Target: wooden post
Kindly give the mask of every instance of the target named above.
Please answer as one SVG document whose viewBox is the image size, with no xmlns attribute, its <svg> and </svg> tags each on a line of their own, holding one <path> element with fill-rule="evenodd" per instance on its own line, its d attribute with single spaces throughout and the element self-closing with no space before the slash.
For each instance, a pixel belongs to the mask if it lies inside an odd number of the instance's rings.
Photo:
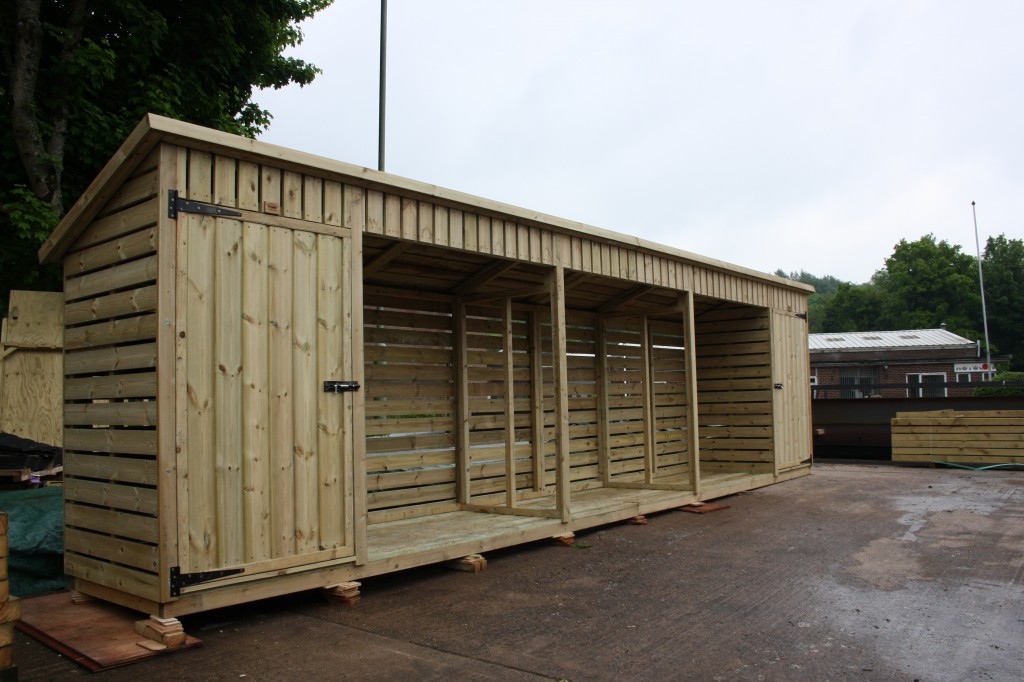
<svg viewBox="0 0 1024 682">
<path fill-rule="evenodd" d="M 544 414 L 544 406 L 543 402 L 544 390 L 542 327 L 539 310 L 530 312 L 530 320 L 529 347 L 531 371 L 531 439 L 533 466 L 534 491 L 542 491 L 546 489 L 545 461 Z"/>
<path fill-rule="evenodd" d="M 570 463 L 567 350 L 565 306 L 564 266 L 559 264 L 546 276 L 551 294 L 552 354 L 553 352 L 555 411 L 556 447 L 556 481 L 557 509 L 564 524 L 571 521 L 570 496 Z"/>
<path fill-rule="evenodd" d="M 513 337 L 512 333 L 513 322 L 512 299 L 506 297 L 503 308 L 503 331 L 504 379 L 505 454 L 506 474 L 506 505 L 510 508 L 514 507 L 516 502 L 515 424 L 514 393 Z"/>
<path fill-rule="evenodd" d="M 684 334 L 684 356 L 686 376 L 687 446 L 689 461 L 689 481 L 694 494 L 699 497 L 701 491 L 700 468 L 697 380 L 694 304 L 693 291 L 686 291 L 679 296 L 683 312 Z"/>
<path fill-rule="evenodd" d="M 641 320 L 640 349 L 643 377 L 643 410 L 644 458 L 645 482 L 649 484 L 654 483 L 657 467 L 656 457 L 655 403 L 651 357 L 652 353 L 649 320 L 645 315 Z"/>
<path fill-rule="evenodd" d="M 607 343 L 606 324 L 604 315 L 599 315 L 596 322 L 597 351 L 596 355 L 597 365 L 597 415 L 598 439 L 598 464 L 599 476 L 603 485 L 609 484 L 611 476 L 611 465 L 608 393 L 609 389 L 608 376 Z"/>
<path fill-rule="evenodd" d="M 352 319 L 352 338 L 351 343 L 352 365 L 352 379 L 365 384 L 363 304 L 364 300 L 364 286 L 362 269 L 363 257 L 363 232 L 366 226 L 366 203 L 364 197 L 365 191 L 345 184 L 343 191 L 343 226 L 351 228 L 351 281 L 343 284 L 350 284 Z M 366 439 L 365 404 L 365 392 L 361 390 L 352 394 L 352 463 L 354 514 L 354 538 L 357 564 L 365 564 L 368 559 L 367 530 Z"/>
<path fill-rule="evenodd" d="M 452 304 L 453 324 L 453 351 L 456 400 L 455 409 L 456 447 L 456 478 L 457 500 L 459 504 L 469 504 L 471 500 L 470 461 L 470 401 L 468 385 L 468 368 L 466 306 L 459 299 Z"/>
<path fill-rule="evenodd" d="M 20 602 L 17 597 L 11 597 L 9 592 L 8 569 L 8 513 L 3 511 L 0 515 L 0 679 L 17 679 L 16 675 L 12 678 L 6 677 L 4 673 L 14 668 L 12 658 L 13 633 L 15 621 L 20 620 Z"/>
</svg>

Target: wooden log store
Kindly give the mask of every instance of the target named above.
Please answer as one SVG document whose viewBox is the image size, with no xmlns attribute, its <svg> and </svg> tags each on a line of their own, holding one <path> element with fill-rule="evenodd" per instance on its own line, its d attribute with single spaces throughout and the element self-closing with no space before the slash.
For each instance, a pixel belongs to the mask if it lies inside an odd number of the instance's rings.
<svg viewBox="0 0 1024 682">
<path fill-rule="evenodd" d="M 64 263 L 64 343 L 66 566 L 79 591 L 164 618 L 348 581 L 558 535 L 762 486 L 808 473 L 812 459 L 806 310 L 809 286 L 618 234 L 367 169 L 151 115 L 144 118 L 40 250 L 44 262 Z"/>
</svg>

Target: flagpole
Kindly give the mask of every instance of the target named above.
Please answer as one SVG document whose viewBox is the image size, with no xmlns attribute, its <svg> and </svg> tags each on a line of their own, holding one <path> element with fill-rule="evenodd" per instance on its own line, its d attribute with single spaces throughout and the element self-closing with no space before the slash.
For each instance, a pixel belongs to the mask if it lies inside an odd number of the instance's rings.
<svg viewBox="0 0 1024 682">
<path fill-rule="evenodd" d="M 985 295 L 982 267 L 982 262 L 978 232 L 975 203 L 972 199 L 972 212 L 974 223 L 978 266 L 979 284 L 981 294 L 981 298 L 986 349 L 986 360 L 988 367 L 988 378 L 990 381 L 994 373 L 994 369 L 992 365 L 990 348 Z"/>
</svg>

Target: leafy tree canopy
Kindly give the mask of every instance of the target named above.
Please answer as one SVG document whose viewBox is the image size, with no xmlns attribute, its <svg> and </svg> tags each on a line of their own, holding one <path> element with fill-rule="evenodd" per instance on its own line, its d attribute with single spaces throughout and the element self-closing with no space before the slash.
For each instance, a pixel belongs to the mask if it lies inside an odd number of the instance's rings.
<svg viewBox="0 0 1024 682">
<path fill-rule="evenodd" d="M 315 66 L 282 54 L 287 47 L 297 45 L 303 38 L 297 24 L 330 4 L 331 0 L 225 0 L 199 4 L 182 0 L 10 0 L 0 5 L 0 243 L 0 292 L 5 308 L 7 291 L 13 287 L 59 287 L 58 274 L 39 270 L 34 253 L 43 239 L 52 231 L 68 204 L 77 197 L 143 115 L 150 112 L 252 137 L 267 127 L 271 114 L 251 99 L 255 89 L 310 83 L 319 71 Z"/>
<path fill-rule="evenodd" d="M 786 274 L 780 269 L 775 274 L 814 285 L 818 289 L 809 302 L 810 331 L 814 333 L 934 328 L 944 324 L 952 331 L 970 339 L 984 339 L 984 328 L 976 257 L 961 252 L 961 248 L 929 234 L 914 241 L 902 240 L 896 244 L 883 269 L 875 273 L 869 283 L 855 284 L 804 272 Z M 989 335 L 993 353 L 1012 354 L 1011 368 L 1024 370 L 1024 267 L 1024 241 L 1001 236 L 988 238 L 982 258 L 982 269 L 985 285 Z"/>
</svg>

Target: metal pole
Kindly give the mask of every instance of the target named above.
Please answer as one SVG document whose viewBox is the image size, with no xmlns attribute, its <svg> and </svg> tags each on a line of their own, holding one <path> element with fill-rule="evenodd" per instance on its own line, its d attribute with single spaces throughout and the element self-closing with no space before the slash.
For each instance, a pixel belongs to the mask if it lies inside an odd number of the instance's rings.
<svg viewBox="0 0 1024 682">
<path fill-rule="evenodd" d="M 982 262 L 978 232 L 975 203 L 976 202 L 972 201 L 972 213 L 974 221 L 979 279 L 979 285 L 981 293 L 983 320 L 986 348 L 986 360 L 988 367 L 988 377 L 990 381 L 994 373 L 991 360 L 991 353 L 989 341 L 989 335 L 987 323 L 987 316 L 985 294 L 982 269 Z"/>
<path fill-rule="evenodd" d="M 386 60 L 387 28 L 387 0 L 381 0 L 380 39 L 379 91 L 379 119 L 378 142 L 378 171 L 385 171 L 385 133 L 386 91 Z"/>
</svg>

